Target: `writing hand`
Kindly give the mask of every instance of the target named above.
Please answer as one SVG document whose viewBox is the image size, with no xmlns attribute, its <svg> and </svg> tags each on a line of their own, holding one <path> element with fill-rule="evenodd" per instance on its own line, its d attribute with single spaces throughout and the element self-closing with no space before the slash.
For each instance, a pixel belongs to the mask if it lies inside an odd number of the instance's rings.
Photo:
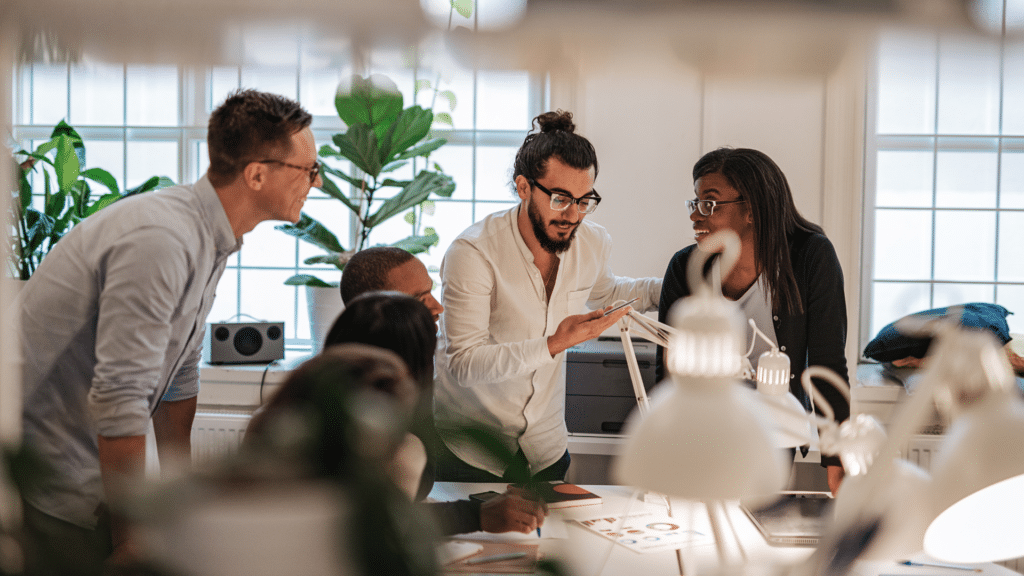
<svg viewBox="0 0 1024 576">
<path fill-rule="evenodd" d="M 496 533 L 512 531 L 526 533 L 530 533 L 542 525 L 547 513 L 547 507 L 543 502 L 522 497 L 521 492 L 510 488 L 508 492 L 482 503 L 480 510 L 481 529 L 486 532 Z"/>
</svg>

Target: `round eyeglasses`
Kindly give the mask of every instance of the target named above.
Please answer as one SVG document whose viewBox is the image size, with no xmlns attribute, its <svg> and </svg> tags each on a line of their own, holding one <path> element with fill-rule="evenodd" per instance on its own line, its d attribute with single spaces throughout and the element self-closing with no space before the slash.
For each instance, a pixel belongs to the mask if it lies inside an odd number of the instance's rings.
<svg viewBox="0 0 1024 576">
<path fill-rule="evenodd" d="M 257 163 L 270 164 L 278 164 L 283 166 L 308 172 L 310 184 L 313 184 L 321 171 L 321 163 L 317 160 L 311 168 L 292 164 L 278 160 L 272 159 L 265 160 L 257 161 Z"/>
<path fill-rule="evenodd" d="M 593 189 L 586 195 L 580 198 L 575 198 L 568 194 L 562 192 L 554 191 L 548 189 L 533 179 L 527 179 L 530 184 L 550 196 L 550 208 L 557 211 L 564 211 L 572 204 L 576 204 L 578 212 L 582 214 L 589 214 L 595 212 L 601 199 Z"/>
<path fill-rule="evenodd" d="M 739 203 L 746 202 L 746 199 L 740 199 L 729 201 L 725 201 L 705 200 L 696 199 L 692 200 L 687 200 L 686 204 L 691 215 L 695 210 L 699 211 L 702 216 L 711 216 L 714 212 L 716 206 Z"/>
</svg>

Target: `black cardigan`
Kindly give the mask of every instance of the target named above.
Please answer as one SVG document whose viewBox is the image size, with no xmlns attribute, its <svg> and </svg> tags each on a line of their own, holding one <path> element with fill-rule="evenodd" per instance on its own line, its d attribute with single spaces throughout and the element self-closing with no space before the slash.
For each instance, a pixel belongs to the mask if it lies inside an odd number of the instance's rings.
<svg viewBox="0 0 1024 576">
<path fill-rule="evenodd" d="M 847 324 L 843 275 L 833 245 L 822 233 L 798 232 L 789 238 L 790 257 L 804 312 L 800 314 L 790 314 L 776 310 L 773 315 L 775 331 L 779 346 L 791 359 L 791 391 L 809 410 L 810 404 L 800 382 L 801 374 L 809 365 L 818 365 L 830 368 L 844 380 L 849 381 L 845 351 Z M 696 245 L 691 245 L 677 252 L 670 261 L 664 278 L 659 309 L 659 322 L 667 322 L 668 311 L 675 301 L 691 294 L 686 278 L 687 262 Z M 838 421 L 846 420 L 850 413 L 849 403 L 843 395 L 826 382 L 815 379 L 814 384 L 833 408 Z M 838 458 L 822 456 L 822 465 L 839 465 Z M 658 348 L 658 379 L 663 378 L 662 351 Z"/>
</svg>

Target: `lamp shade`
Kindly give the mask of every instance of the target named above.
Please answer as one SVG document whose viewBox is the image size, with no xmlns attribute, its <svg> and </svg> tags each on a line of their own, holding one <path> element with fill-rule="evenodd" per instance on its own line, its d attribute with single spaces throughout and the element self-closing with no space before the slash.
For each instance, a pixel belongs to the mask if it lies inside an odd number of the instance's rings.
<svg viewBox="0 0 1024 576">
<path fill-rule="evenodd" d="M 1024 556 L 1024 475 L 1019 475 L 987 487 L 966 497 L 942 512 L 928 528 L 924 536 L 925 550 L 935 550 L 929 554 L 944 560 L 959 562 L 975 562 L 1000 561 Z"/>
<path fill-rule="evenodd" d="M 664 393 L 652 396 L 652 410 L 642 419 L 635 410 L 624 430 L 627 440 L 614 464 L 613 473 L 617 482 L 670 495 L 703 501 L 774 496 L 783 486 L 789 474 L 768 421 L 762 413 L 757 394 L 733 380 L 722 379 L 713 386 L 687 386 L 687 382 L 665 382 L 661 386 L 673 386 Z"/>
<path fill-rule="evenodd" d="M 993 484 L 1024 474 L 1024 402 L 1016 392 L 1004 393 L 992 391 L 958 417 L 949 429 L 933 464 L 933 496 L 932 517 L 940 516 L 948 508 Z M 934 557 L 952 562 L 994 561 L 1008 558 L 983 557 L 980 550 L 969 545 L 967 539 L 958 540 L 947 535 L 964 530 L 951 528 L 947 519 L 937 525 L 944 528 L 929 528 L 930 538 L 925 539 L 925 550 Z M 996 540 L 1007 539 L 1006 546 L 1015 545 L 1017 553 L 1011 556 L 1024 556 L 1024 536 L 1019 531 L 1006 533 L 999 537 L 993 536 L 991 547 L 993 552 L 997 549 Z M 981 514 L 987 510 L 978 503 L 982 495 L 962 505 L 953 518 L 971 511 L 978 515 L 973 524 L 980 527 L 990 520 Z M 1024 507 L 1016 506 L 1015 513 L 1020 514 Z"/>
</svg>

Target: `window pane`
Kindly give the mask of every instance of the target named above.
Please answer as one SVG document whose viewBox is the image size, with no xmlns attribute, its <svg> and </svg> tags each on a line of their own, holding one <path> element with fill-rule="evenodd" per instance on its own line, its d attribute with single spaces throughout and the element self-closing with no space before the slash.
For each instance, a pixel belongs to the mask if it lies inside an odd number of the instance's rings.
<svg viewBox="0 0 1024 576">
<path fill-rule="evenodd" d="M 872 316 L 870 333 L 873 337 L 886 325 L 908 314 L 931 308 L 929 294 L 929 285 L 922 283 L 887 283 L 875 282 L 873 286 L 872 303 Z"/>
<path fill-rule="evenodd" d="M 70 123 L 75 126 L 92 125 L 108 125 L 121 126 L 124 122 L 124 82 L 123 65 L 95 65 L 71 67 L 71 89 L 70 102 L 71 106 Z"/>
<path fill-rule="evenodd" d="M 179 86 L 178 69 L 174 66 L 128 66 L 127 71 L 127 124 L 141 126 L 176 126 L 179 122 Z"/>
<path fill-rule="evenodd" d="M 1024 282 L 1024 260 L 1021 256 L 1022 248 L 1024 248 L 1024 213 L 1016 212 L 1004 212 L 999 214 L 999 243 L 998 280 Z M 1024 314 L 1024 307 L 1020 310 Z"/>
<path fill-rule="evenodd" d="M 1003 129 L 1002 133 L 1009 135 L 1024 135 L 1024 106 L 1018 105 L 1006 105 L 1006 103 L 1019 103 L 1024 102 L 1024 42 L 1020 41 L 1014 42 L 1008 40 L 1005 47 L 1004 68 L 1003 79 L 1004 85 Z"/>
<path fill-rule="evenodd" d="M 877 158 L 876 204 L 880 207 L 928 207 L 932 205 L 933 157 L 932 152 L 885 151 L 878 151 Z"/>
<path fill-rule="evenodd" d="M 333 117 L 337 116 L 337 110 L 335 106 L 335 96 L 342 78 L 351 75 L 351 69 L 328 68 L 326 69 L 303 69 L 301 76 L 300 92 L 301 105 L 314 116 L 328 116 Z"/>
<path fill-rule="evenodd" d="M 31 83 L 31 123 L 50 126 L 55 125 L 61 120 L 68 118 L 68 69 L 66 64 L 32 64 L 31 69 L 32 76 Z"/>
<path fill-rule="evenodd" d="M 476 200 L 495 200 L 506 201 L 518 199 L 514 194 L 511 182 L 511 175 L 517 147 L 482 146 L 477 148 L 476 164 L 477 168 Z"/>
<path fill-rule="evenodd" d="M 238 282 L 239 280 L 237 267 L 230 267 L 225 270 L 218 284 L 214 302 L 210 312 L 205 322 L 226 322 L 238 313 Z"/>
<path fill-rule="evenodd" d="M 1013 208 L 1024 208 L 1024 153 L 1016 152 L 1004 152 L 1001 158 L 1000 207 Z"/>
<path fill-rule="evenodd" d="M 943 41 L 940 54 L 938 132 L 946 134 L 997 134 L 999 126 L 1000 71 L 998 43 L 957 38 Z"/>
<path fill-rule="evenodd" d="M 941 280 L 994 281 L 995 243 L 995 213 L 974 211 L 944 211 L 936 213 L 935 250 L 935 278 Z"/>
<path fill-rule="evenodd" d="M 208 102 L 207 110 L 211 111 L 216 108 L 227 98 L 228 94 L 240 87 L 240 73 L 238 67 L 216 67 L 211 70 L 210 77 L 210 98 Z"/>
<path fill-rule="evenodd" d="M 936 284 L 934 288 L 934 297 L 932 307 L 942 307 L 969 303 L 972 302 L 991 302 L 994 297 L 994 284 Z"/>
<path fill-rule="evenodd" d="M 127 187 L 132 188 L 140 185 L 153 176 L 167 176 L 174 179 L 178 172 L 178 141 L 130 141 L 127 150 Z"/>
<path fill-rule="evenodd" d="M 474 97 L 473 76 L 472 71 L 460 67 L 446 68 L 439 74 L 433 71 L 425 72 L 422 79 L 430 81 L 431 89 L 421 90 L 417 96 L 417 103 L 424 108 L 432 108 L 435 114 L 446 113 L 451 115 L 455 129 L 462 130 L 473 130 Z M 435 89 L 440 93 L 451 92 L 454 96 L 454 108 L 451 107 L 452 102 L 447 98 L 439 94 L 435 95 Z"/>
<path fill-rule="evenodd" d="M 997 154 L 993 152 L 938 152 L 936 175 L 936 206 L 947 207 L 993 208 L 996 206 Z"/>
<path fill-rule="evenodd" d="M 205 140 L 192 143 L 191 148 L 193 155 L 193 165 L 197 168 L 193 174 L 191 179 L 186 178 L 192 182 L 198 181 L 205 173 L 209 165 L 209 156 L 206 141 Z"/>
<path fill-rule="evenodd" d="M 283 223 L 276 221 L 266 221 L 259 224 L 249 233 L 245 234 L 243 247 L 240 253 L 240 261 L 243 266 L 278 267 L 294 268 L 296 264 L 296 239 L 276 229 L 275 226 Z"/>
<path fill-rule="evenodd" d="M 432 247 L 428 253 L 417 255 L 428 267 L 433 266 L 439 267 L 446 251 L 454 240 L 458 236 L 473 223 L 472 210 L 472 204 L 464 202 L 438 202 L 436 208 L 434 219 L 439 238 L 439 246 Z"/>
<path fill-rule="evenodd" d="M 86 164 L 87 168 L 99 167 L 109 172 L 117 181 L 120 189 L 125 190 L 124 167 L 124 145 L 122 141 L 91 140 L 84 139 L 83 144 L 86 151 Z M 171 173 L 176 174 L 176 171 Z"/>
<path fill-rule="evenodd" d="M 874 279 L 929 279 L 931 275 L 931 212 L 902 210 L 878 209 L 875 215 L 875 234 Z"/>
<path fill-rule="evenodd" d="M 350 237 L 350 223 L 352 212 L 339 201 L 332 198 L 322 197 L 318 198 L 308 197 L 303 209 L 304 212 L 321 222 L 329 230 L 335 234 L 342 246 L 347 249 L 353 249 Z M 299 263 L 311 256 L 323 254 L 323 251 L 304 241 L 299 243 Z M 276 232 L 284 236 L 283 232 Z"/>
<path fill-rule="evenodd" d="M 241 68 L 241 87 L 248 89 L 254 89 L 287 97 L 293 100 L 297 98 L 297 73 L 294 68 L 290 69 L 280 69 L 260 68 L 250 66 Z"/>
<path fill-rule="evenodd" d="M 1024 300 L 1024 286 L 1016 285 L 999 285 L 997 289 L 996 303 L 1005 307 L 1009 310 L 1016 313 L 1008 316 L 1006 319 L 1009 325 L 1010 331 L 1016 333 L 1024 333 Z"/>
<path fill-rule="evenodd" d="M 529 77 L 526 72 L 516 71 L 507 72 L 489 71 L 480 71 L 478 75 L 477 106 L 477 129 L 520 130 L 529 128 L 531 119 L 528 112 L 529 98 Z"/>
<path fill-rule="evenodd" d="M 470 200 L 473 196 L 473 175 L 472 164 L 473 154 L 472 147 L 456 145 L 449 143 L 432 154 L 430 158 L 431 163 L 436 162 L 442 167 L 445 173 L 452 177 L 456 185 L 452 198 L 462 200 Z"/>
<path fill-rule="evenodd" d="M 283 283 L 292 274 L 290 270 L 255 270 L 242 268 L 241 273 L 241 284 L 242 288 L 239 311 L 243 314 L 247 314 L 259 319 L 273 322 L 278 321 L 283 321 L 287 323 L 294 317 L 295 305 L 295 289 Z"/>
<path fill-rule="evenodd" d="M 879 55 L 877 125 L 877 132 L 887 134 L 934 134 L 936 57 L 934 38 L 926 36 L 913 36 L 901 34 L 884 38 L 880 44 Z"/>
</svg>

